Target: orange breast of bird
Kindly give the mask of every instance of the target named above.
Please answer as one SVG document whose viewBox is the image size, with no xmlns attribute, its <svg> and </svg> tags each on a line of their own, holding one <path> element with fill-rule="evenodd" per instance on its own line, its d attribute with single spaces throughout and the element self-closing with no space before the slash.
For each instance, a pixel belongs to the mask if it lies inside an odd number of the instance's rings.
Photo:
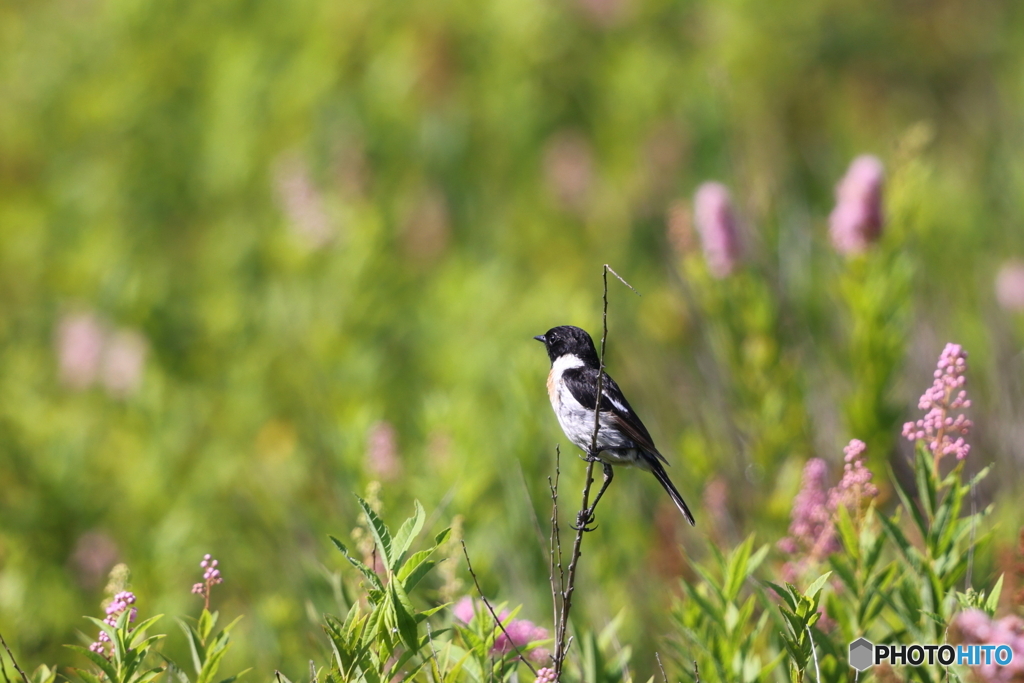
<svg viewBox="0 0 1024 683">
<path fill-rule="evenodd" d="M 558 406 L 560 402 L 558 389 L 556 383 L 555 371 L 552 369 L 547 378 L 547 388 L 550 400 L 553 406 Z"/>
</svg>

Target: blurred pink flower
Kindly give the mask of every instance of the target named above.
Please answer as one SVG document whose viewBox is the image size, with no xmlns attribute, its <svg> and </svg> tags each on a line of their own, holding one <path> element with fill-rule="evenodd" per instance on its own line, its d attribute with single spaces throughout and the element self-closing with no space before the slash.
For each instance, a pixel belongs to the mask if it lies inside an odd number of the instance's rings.
<svg viewBox="0 0 1024 683">
<path fill-rule="evenodd" d="M 575 131 L 559 131 L 547 141 L 544 151 L 544 169 L 546 181 L 551 192 L 564 208 L 579 212 L 586 207 L 593 181 L 593 162 L 590 144 L 583 135 Z"/>
<path fill-rule="evenodd" d="M 872 483 L 873 473 L 865 466 L 863 456 L 866 446 L 861 440 L 853 439 L 844 450 L 845 458 L 844 472 L 841 481 L 829 492 L 829 508 L 833 511 L 837 510 L 840 505 L 855 511 L 860 509 L 868 499 L 878 496 L 878 488 Z"/>
<path fill-rule="evenodd" d="M 694 199 L 694 214 L 696 226 L 700 237 L 709 271 L 715 277 L 720 279 L 732 274 L 740 258 L 740 247 L 737 222 L 729 191 L 723 184 L 715 182 L 706 182 L 698 187 Z"/>
<path fill-rule="evenodd" d="M 1019 683 L 1024 680 L 1024 621 L 1014 614 L 995 621 L 979 609 L 969 609 L 956 615 L 950 625 L 953 642 L 968 644 L 1008 645 L 1013 651 L 1012 661 L 1003 667 L 993 662 L 974 667 L 974 672 L 981 683 Z"/>
<path fill-rule="evenodd" d="M 124 329 L 111 332 L 108 325 L 93 313 L 82 313 L 64 317 L 59 323 L 56 342 L 60 377 L 65 384 L 79 390 L 87 388 L 99 380 L 112 397 L 124 398 L 136 392 L 140 386 L 147 352 L 146 339 L 138 332 Z"/>
<path fill-rule="evenodd" d="M 1024 262 L 1014 260 L 1006 263 L 999 269 L 995 281 L 995 290 L 997 302 L 1003 309 L 1011 311 L 1024 311 Z"/>
<path fill-rule="evenodd" d="M 80 313 L 64 316 L 59 323 L 56 342 L 60 376 L 64 383 L 76 389 L 83 389 L 91 385 L 97 378 L 104 341 L 104 329 L 97 316 L 91 313 Z"/>
<path fill-rule="evenodd" d="M 798 550 L 803 550 L 809 554 L 809 559 L 816 561 L 840 549 L 831 520 L 832 514 L 828 506 L 829 494 L 827 483 L 827 463 L 819 458 L 812 458 L 807 461 L 804 469 L 801 488 L 794 500 L 788 537 L 781 540 L 779 546 L 782 551 L 792 553 Z"/>
<path fill-rule="evenodd" d="M 475 614 L 474 607 L 474 601 L 470 596 L 465 596 L 458 601 L 452 609 L 454 616 L 465 624 L 469 624 L 472 620 Z"/>
<path fill-rule="evenodd" d="M 77 538 L 73 552 L 70 557 L 70 562 L 76 573 L 79 582 L 86 588 L 95 588 L 101 585 L 108 572 L 117 560 L 119 552 L 116 544 L 109 534 L 101 531 L 87 531 Z"/>
<path fill-rule="evenodd" d="M 937 463 L 944 455 L 955 454 L 958 460 L 964 459 L 970 452 L 970 446 L 963 437 L 968 434 L 973 424 L 962 412 L 954 418 L 950 413 L 972 405 L 964 388 L 967 354 L 960 345 L 948 343 L 941 354 L 934 375 L 933 383 L 920 398 L 919 409 L 928 411 L 922 419 L 904 424 L 902 435 L 910 441 L 925 440 Z"/>
<path fill-rule="evenodd" d="M 686 255 L 692 252 L 696 246 L 696 238 L 694 233 L 691 204 L 685 200 L 676 200 L 669 205 L 666 218 L 666 236 L 669 244 L 679 254 Z"/>
<path fill-rule="evenodd" d="M 543 668 L 538 670 L 536 680 L 535 678 L 535 683 L 556 683 L 555 669 L 551 668 Z"/>
<path fill-rule="evenodd" d="M 102 382 L 112 396 L 124 398 L 137 392 L 141 384 L 148 346 L 144 337 L 137 332 L 129 330 L 119 330 L 108 337 L 105 346 L 102 363 Z"/>
<path fill-rule="evenodd" d="M 450 241 L 451 223 L 447 201 L 442 191 L 435 187 L 422 189 L 416 197 L 401 226 L 402 238 L 402 245 L 406 253 L 416 261 L 424 264 L 433 262 L 445 252 Z"/>
<path fill-rule="evenodd" d="M 868 499 L 875 497 L 879 493 L 872 482 L 873 474 L 862 461 L 866 445 L 861 441 L 854 438 L 844 450 L 846 460 L 842 478 L 834 487 L 828 488 L 827 465 L 823 459 L 811 458 L 805 465 L 801 488 L 794 500 L 789 535 L 778 542 L 777 546 L 782 552 L 799 557 L 782 568 L 789 582 L 798 578 L 806 567 L 842 549 L 835 527 L 836 512 L 841 505 L 854 512 L 862 509 Z"/>
<path fill-rule="evenodd" d="M 324 247 L 333 240 L 335 233 L 327 214 L 321 194 L 314 184 L 306 163 L 297 153 L 288 153 L 276 163 L 273 180 L 279 204 L 287 219 L 290 230 L 309 247 L 314 249 Z"/>
<path fill-rule="evenodd" d="M 606 28 L 620 24 L 625 17 L 629 8 L 629 0 L 575 0 L 578 7 L 586 18 L 596 25 Z"/>
<path fill-rule="evenodd" d="M 490 654 L 497 655 L 512 652 L 518 648 L 521 652 L 529 643 L 547 639 L 549 634 L 546 629 L 540 627 L 525 619 L 515 619 L 505 624 L 503 633 L 500 628 Z M 493 618 L 486 606 L 468 596 L 459 600 L 452 609 L 454 616 L 465 624 L 469 624 L 476 614 L 493 622 Z M 538 662 L 549 655 L 547 651 L 537 648 L 523 654 Z M 508 610 L 503 610 L 498 615 L 504 624 L 510 614 Z"/>
<path fill-rule="evenodd" d="M 847 255 L 862 253 L 880 237 L 883 224 L 882 195 L 884 176 L 884 168 L 879 158 L 869 155 L 862 155 L 853 160 L 846 174 L 836 187 L 836 205 L 829 218 L 831 239 L 835 248 L 840 254 Z"/>
<path fill-rule="evenodd" d="M 381 421 L 372 425 L 368 433 L 366 460 L 368 469 L 375 475 L 385 480 L 392 480 L 400 476 L 402 468 L 397 453 L 397 436 L 394 428 L 388 421 Z"/>
</svg>

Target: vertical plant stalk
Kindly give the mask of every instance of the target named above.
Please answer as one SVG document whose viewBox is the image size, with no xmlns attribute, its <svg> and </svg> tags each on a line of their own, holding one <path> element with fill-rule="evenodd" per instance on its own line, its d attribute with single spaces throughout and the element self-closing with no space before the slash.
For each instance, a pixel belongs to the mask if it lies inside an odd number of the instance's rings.
<svg viewBox="0 0 1024 683">
<path fill-rule="evenodd" d="M 594 465 L 597 460 L 597 442 L 599 426 L 599 409 L 603 392 L 606 342 L 608 331 L 607 317 L 608 309 L 608 273 L 610 272 L 621 282 L 635 293 L 640 293 L 608 265 L 603 265 L 603 329 L 600 348 L 598 380 L 593 431 L 584 484 L 581 508 L 577 515 L 576 534 L 564 583 L 561 587 L 561 607 L 557 611 L 554 659 L 555 680 L 560 681 L 565 659 L 571 639 L 567 640 L 569 617 L 584 533 L 589 530 L 587 526 L 588 519 L 593 513 L 589 506 L 591 488 L 594 480 L 593 475 Z M 557 509 L 553 515 L 553 519 L 557 520 Z M 558 530 L 555 526 L 553 533 Z"/>
<path fill-rule="evenodd" d="M 0 644 L 2 644 L 15 669 L 20 675 L 24 683 L 30 683 L 29 679 L 26 674 L 21 668 L 17 662 L 10 648 L 4 639 L 2 635 L 0 635 Z M 3 673 L 4 679 L 7 680 L 7 675 L 6 668 L 4 668 Z M 0 665 L 2 665 L 2 657 L 0 657 Z"/>
<path fill-rule="evenodd" d="M 487 608 L 496 624 L 512 646 L 520 660 L 527 665 L 527 666 L 536 677 L 537 671 L 526 658 L 506 630 L 501 620 L 484 594 L 481 588 L 476 575 L 472 567 L 465 542 L 464 540 L 460 540 L 468 569 L 478 593 L 481 599 Z"/>
</svg>

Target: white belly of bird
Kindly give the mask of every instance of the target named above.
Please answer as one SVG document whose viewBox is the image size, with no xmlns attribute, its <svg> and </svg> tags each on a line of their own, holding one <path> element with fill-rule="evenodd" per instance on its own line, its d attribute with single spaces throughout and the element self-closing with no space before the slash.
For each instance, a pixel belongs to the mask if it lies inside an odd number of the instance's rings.
<svg viewBox="0 0 1024 683">
<path fill-rule="evenodd" d="M 594 424 L 594 411 L 592 407 L 585 407 L 576 399 L 561 380 L 561 375 L 565 370 L 583 365 L 578 359 L 571 358 L 567 359 L 560 358 L 553 366 L 549 380 L 549 396 L 561 427 L 572 443 L 585 452 L 589 452 L 593 442 Z M 598 456 L 601 461 L 617 465 L 636 465 L 641 463 L 634 442 L 611 425 L 611 415 L 602 412 L 597 440 Z"/>
</svg>

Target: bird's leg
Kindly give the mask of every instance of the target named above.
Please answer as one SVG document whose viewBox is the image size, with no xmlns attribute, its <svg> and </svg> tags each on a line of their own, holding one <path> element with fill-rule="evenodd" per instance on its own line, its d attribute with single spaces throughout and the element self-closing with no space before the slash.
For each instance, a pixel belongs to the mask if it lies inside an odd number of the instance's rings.
<svg viewBox="0 0 1024 683">
<path fill-rule="evenodd" d="M 577 521 L 577 526 L 571 527 L 575 530 L 593 531 L 596 527 L 591 526 L 595 520 L 594 512 L 599 501 L 612 481 L 614 474 L 612 466 L 608 463 L 603 463 L 603 481 L 602 485 L 589 508 L 585 510 L 580 511 Z"/>
<path fill-rule="evenodd" d="M 593 513 L 599 501 L 612 481 L 614 474 L 613 467 L 608 463 L 603 463 L 603 481 L 602 486 L 596 496 L 588 511 L 590 517 L 593 518 Z"/>
</svg>

